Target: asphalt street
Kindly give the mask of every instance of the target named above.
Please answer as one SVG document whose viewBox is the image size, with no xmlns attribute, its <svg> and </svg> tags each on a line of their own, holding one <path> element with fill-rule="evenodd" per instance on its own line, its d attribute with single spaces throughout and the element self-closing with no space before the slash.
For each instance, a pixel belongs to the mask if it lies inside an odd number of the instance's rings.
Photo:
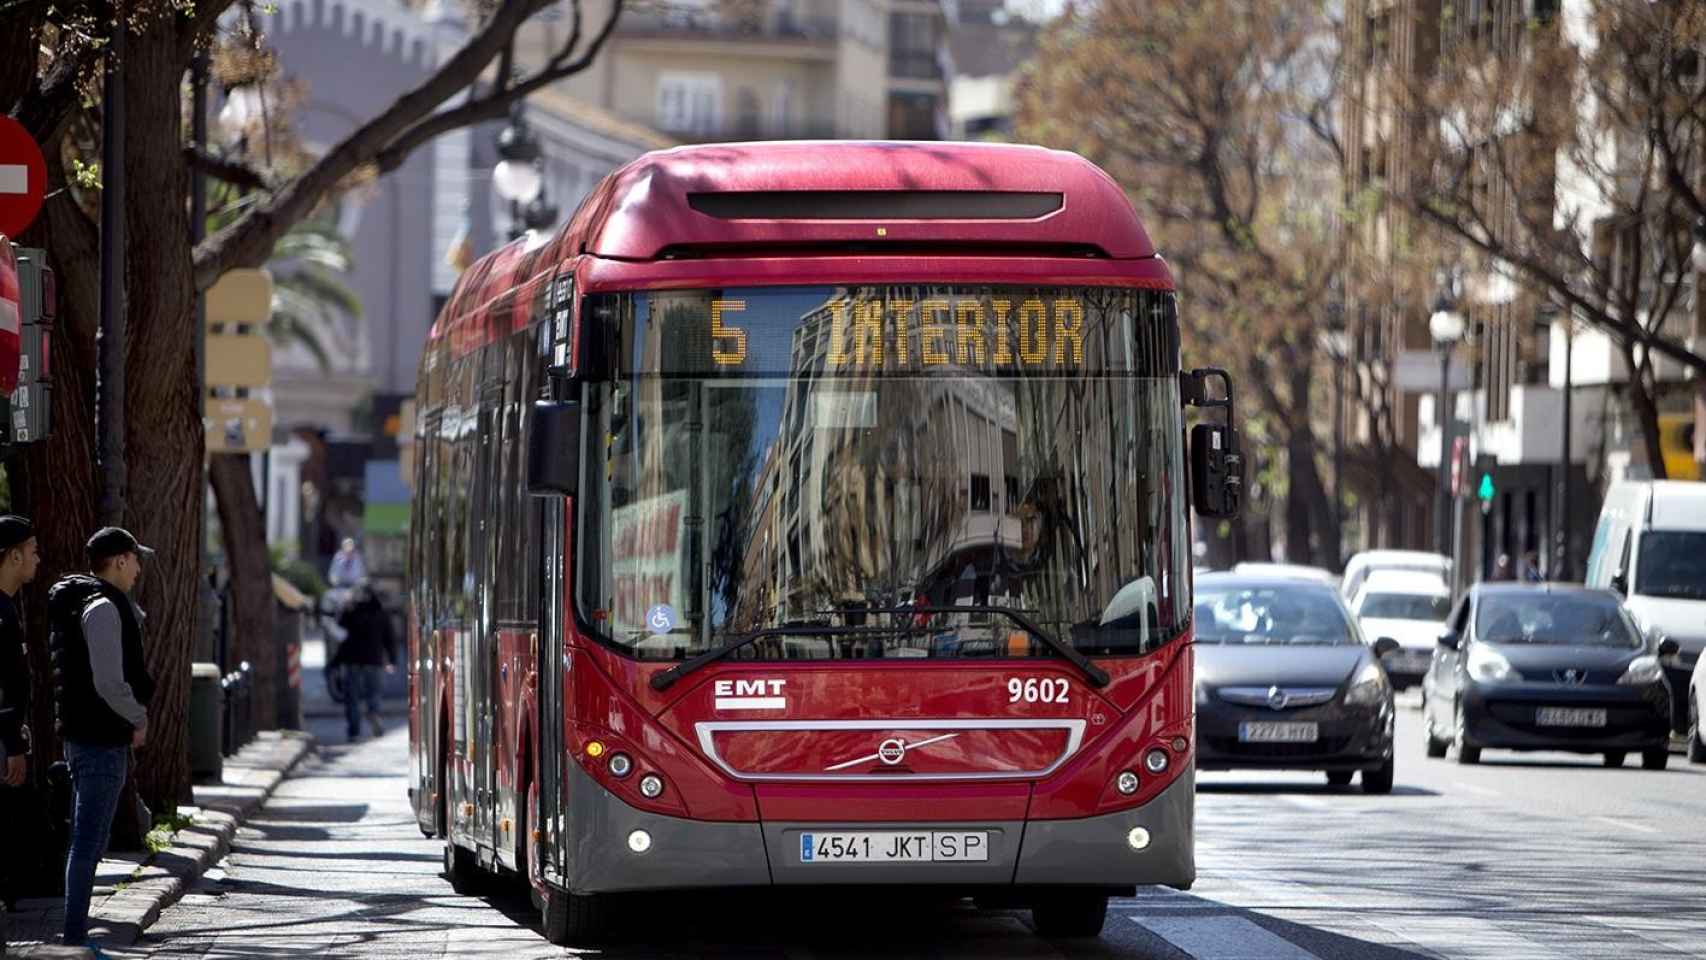
<svg viewBox="0 0 1706 960">
<path fill-rule="evenodd" d="M 1197 828 L 1200 881 L 1191 892 L 1154 891 L 1114 903 L 1100 941 L 1048 942 L 1031 933 L 1025 912 L 981 914 L 906 892 L 862 900 L 807 891 L 784 897 L 770 891 L 642 897 L 622 903 L 633 940 L 586 954 L 599 957 L 918 958 L 1152 958 L 1156 960 L 1319 960 L 1427 957 L 1503 960 L 1578 958 L 1698 958 L 1706 955 L 1706 772 L 1674 756 L 1670 771 L 1606 770 L 1596 758 L 1490 753 L 1477 768 L 1423 757 L 1418 715 L 1411 708 L 1401 713 L 1397 786 L 1391 796 L 1371 797 L 1306 774 L 1206 775 L 1201 780 Z M 218 871 L 163 916 L 136 950 L 113 955 L 179 958 L 564 956 L 535 932 L 533 910 L 520 892 L 481 899 L 456 896 L 439 873 L 440 845 L 416 831 L 405 799 L 406 731 L 398 727 L 375 741 L 343 746 L 339 725 L 320 720 L 325 746 L 277 794 Z"/>
</svg>

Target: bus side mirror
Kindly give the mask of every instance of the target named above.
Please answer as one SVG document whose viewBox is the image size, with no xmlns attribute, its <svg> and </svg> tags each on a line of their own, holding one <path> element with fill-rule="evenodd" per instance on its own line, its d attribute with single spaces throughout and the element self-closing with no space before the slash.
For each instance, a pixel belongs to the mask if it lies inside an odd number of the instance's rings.
<svg viewBox="0 0 1706 960">
<path fill-rule="evenodd" d="M 1198 514 L 1210 518 L 1229 518 L 1237 516 L 1240 511 L 1244 477 L 1242 456 L 1237 447 L 1237 432 L 1229 426 L 1203 423 L 1195 425 L 1191 431 L 1191 474 L 1193 503 Z"/>
<path fill-rule="evenodd" d="M 1217 368 L 1202 368 L 1180 373 L 1181 399 L 1185 405 L 1205 409 L 1222 408 L 1225 412 L 1225 423 L 1199 423 L 1190 430 L 1190 447 L 1192 500 L 1199 516 L 1221 519 L 1236 517 L 1241 507 L 1244 484 L 1244 462 L 1238 447 L 1238 436 L 1234 426 L 1233 390 L 1229 373 Z M 1210 380 L 1219 380 L 1222 386 L 1218 392 L 1210 389 Z"/>
<path fill-rule="evenodd" d="M 581 469 L 581 404 L 577 401 L 539 401 L 534 404 L 527 446 L 527 482 L 529 495 L 544 497 L 577 495 Z"/>
</svg>

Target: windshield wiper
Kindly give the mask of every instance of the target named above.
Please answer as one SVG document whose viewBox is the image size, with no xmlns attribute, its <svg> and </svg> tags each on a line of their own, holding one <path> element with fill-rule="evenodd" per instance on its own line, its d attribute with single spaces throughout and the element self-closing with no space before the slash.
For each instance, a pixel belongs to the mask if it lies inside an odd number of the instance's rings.
<svg viewBox="0 0 1706 960">
<path fill-rule="evenodd" d="M 824 637 L 878 634 L 890 634 L 895 631 L 864 627 L 842 627 L 801 625 L 767 628 L 732 637 L 721 645 L 701 653 L 670 668 L 653 675 L 649 683 L 655 691 L 663 691 L 687 675 L 761 639 L 780 636 Z"/>
<path fill-rule="evenodd" d="M 948 605 L 920 605 L 903 607 L 853 607 L 832 611 L 838 613 L 907 615 L 947 613 L 961 614 L 968 613 L 996 614 L 1010 619 L 1028 634 L 1040 640 L 1075 666 L 1094 687 L 1105 687 L 1110 681 L 1109 675 L 1089 660 L 1069 643 L 1063 641 L 1018 611 L 1008 607 Z"/>
<path fill-rule="evenodd" d="M 654 690 L 663 691 L 693 672 L 761 639 L 779 636 L 803 636 L 814 637 L 891 635 L 897 633 L 918 633 L 928 628 L 911 627 L 831 626 L 785 626 L 768 628 L 734 637 L 717 647 L 706 651 L 652 676 L 650 684 Z M 1039 639 L 1078 668 L 1094 687 L 1105 687 L 1110 681 L 1109 675 L 1076 650 L 1021 614 L 1008 608 L 965 606 L 915 606 L 890 608 L 859 607 L 828 611 L 839 614 L 991 613 L 1006 616 L 1027 633 Z"/>
</svg>

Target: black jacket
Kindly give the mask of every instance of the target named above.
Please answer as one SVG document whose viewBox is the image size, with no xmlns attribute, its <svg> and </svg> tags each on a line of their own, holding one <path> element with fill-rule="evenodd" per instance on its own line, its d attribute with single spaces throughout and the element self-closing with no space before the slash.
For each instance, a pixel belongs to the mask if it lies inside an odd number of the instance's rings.
<svg viewBox="0 0 1706 960">
<path fill-rule="evenodd" d="M 129 745 L 135 728 L 110 708 L 95 687 L 87 639 L 84 635 L 82 619 L 86 607 L 98 597 L 106 597 L 119 612 L 124 676 L 138 702 L 148 706 L 156 686 L 144 666 L 143 627 L 130 600 L 122 591 L 98 578 L 86 575 L 71 575 L 57 583 L 48 593 L 50 628 L 49 643 L 53 667 L 57 730 L 65 740 L 81 744 L 112 746 Z"/>
<path fill-rule="evenodd" d="M 395 638 L 390 616 L 376 596 L 369 595 L 347 608 L 338 618 L 339 625 L 347 632 L 347 637 L 339 646 L 331 665 L 385 666 L 395 662 Z"/>
<path fill-rule="evenodd" d="M 0 590 L 0 751 L 9 756 L 28 752 L 22 729 L 28 720 L 31 703 L 31 686 L 21 614 L 14 598 Z"/>
</svg>

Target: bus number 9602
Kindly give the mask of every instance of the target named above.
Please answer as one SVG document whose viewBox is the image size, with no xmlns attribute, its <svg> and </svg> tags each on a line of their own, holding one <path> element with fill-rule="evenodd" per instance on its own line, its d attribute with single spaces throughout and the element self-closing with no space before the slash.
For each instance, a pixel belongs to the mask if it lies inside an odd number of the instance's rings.
<svg viewBox="0 0 1706 960">
<path fill-rule="evenodd" d="M 1009 694 L 1009 702 L 1067 704 L 1069 687 L 1065 679 L 1034 678 L 1024 679 L 1014 677 L 1007 680 L 1007 690 Z"/>
</svg>

